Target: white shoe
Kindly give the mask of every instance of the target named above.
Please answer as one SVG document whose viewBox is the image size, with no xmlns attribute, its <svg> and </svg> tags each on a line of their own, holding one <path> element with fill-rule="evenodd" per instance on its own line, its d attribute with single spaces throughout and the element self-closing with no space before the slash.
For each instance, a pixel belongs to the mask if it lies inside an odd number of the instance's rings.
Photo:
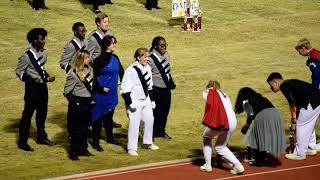
<svg viewBox="0 0 320 180">
<path fill-rule="evenodd" d="M 154 144 L 151 144 L 147 146 L 147 149 L 154 150 L 158 150 L 160 148 L 158 146 Z"/>
<path fill-rule="evenodd" d="M 302 160 L 306 159 L 306 158 L 305 154 L 304 156 L 299 156 L 295 154 L 287 154 L 284 156 L 288 159 L 295 160 Z"/>
<path fill-rule="evenodd" d="M 239 167 L 235 167 L 231 170 L 230 171 L 231 174 L 240 174 L 244 172 L 244 168 L 241 164 Z"/>
<path fill-rule="evenodd" d="M 200 170 L 206 172 L 211 172 L 212 170 L 212 166 L 210 165 L 205 164 L 202 166 L 200 166 Z"/>
<path fill-rule="evenodd" d="M 311 156 L 315 156 L 317 154 L 317 150 L 309 149 L 307 149 L 306 154 L 306 155 Z"/>
<path fill-rule="evenodd" d="M 133 150 L 128 150 L 128 154 L 131 156 L 138 156 L 138 155 L 137 151 Z"/>
<path fill-rule="evenodd" d="M 316 144 L 316 151 L 319 152 L 320 152 L 320 143 Z"/>
</svg>

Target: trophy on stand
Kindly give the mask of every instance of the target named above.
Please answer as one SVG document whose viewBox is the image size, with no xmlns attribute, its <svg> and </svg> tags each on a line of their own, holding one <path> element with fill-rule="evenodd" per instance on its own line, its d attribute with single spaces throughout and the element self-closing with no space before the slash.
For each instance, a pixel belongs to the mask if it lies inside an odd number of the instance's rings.
<svg viewBox="0 0 320 180">
<path fill-rule="evenodd" d="M 200 32 L 202 28 L 201 16 L 201 12 L 199 2 L 199 0 L 172 0 L 172 17 L 184 17 L 183 31 L 181 32 L 189 32 L 187 31 L 196 32 Z"/>
</svg>

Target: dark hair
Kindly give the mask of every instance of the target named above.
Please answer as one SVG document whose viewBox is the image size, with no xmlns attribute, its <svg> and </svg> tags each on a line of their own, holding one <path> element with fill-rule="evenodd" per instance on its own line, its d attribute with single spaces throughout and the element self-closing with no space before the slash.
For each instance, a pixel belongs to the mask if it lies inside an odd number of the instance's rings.
<svg viewBox="0 0 320 180">
<path fill-rule="evenodd" d="M 282 75 L 278 72 L 272 72 L 269 76 L 268 75 L 267 82 L 269 82 L 275 79 L 283 79 Z"/>
<path fill-rule="evenodd" d="M 154 47 L 154 46 L 158 45 L 161 40 L 162 40 L 166 41 L 164 40 L 166 39 L 161 36 L 157 36 L 153 38 L 150 50 L 151 52 L 152 50 Z"/>
<path fill-rule="evenodd" d="M 41 35 L 42 35 L 43 38 L 47 36 L 47 31 L 43 28 L 34 28 L 30 30 L 27 35 L 27 39 L 29 43 L 33 43 L 35 39 L 36 40 L 37 40 L 40 34 Z"/>
<path fill-rule="evenodd" d="M 84 27 L 84 24 L 81 22 L 77 22 L 73 24 L 72 29 L 73 31 L 77 31 L 79 27 Z"/>
<path fill-rule="evenodd" d="M 260 109 L 261 107 L 265 107 L 266 105 L 269 107 L 273 107 L 272 103 L 266 98 L 264 97 L 259 93 L 258 93 L 251 88 L 249 87 L 244 87 L 240 89 L 238 93 L 237 98 L 235 105 L 235 112 L 237 113 L 241 113 L 244 111 L 243 106 L 243 102 L 244 100 L 248 100 L 251 105 L 252 105 L 254 109 Z"/>
<path fill-rule="evenodd" d="M 111 35 L 106 35 L 102 40 L 102 47 L 101 48 L 103 53 L 107 48 L 108 47 L 111 45 L 113 39 L 115 44 L 116 42 L 117 44 L 117 41 L 115 37 Z"/>
<path fill-rule="evenodd" d="M 135 52 L 134 57 L 137 61 L 138 59 L 136 58 L 143 56 L 144 54 L 144 53 L 148 52 L 148 49 L 146 48 L 138 48 Z"/>
</svg>

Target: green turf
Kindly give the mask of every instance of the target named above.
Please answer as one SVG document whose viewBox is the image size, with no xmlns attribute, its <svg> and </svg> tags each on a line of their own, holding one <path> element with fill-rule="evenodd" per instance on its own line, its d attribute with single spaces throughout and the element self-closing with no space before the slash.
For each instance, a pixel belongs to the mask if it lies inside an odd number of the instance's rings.
<svg viewBox="0 0 320 180">
<path fill-rule="evenodd" d="M 287 123 L 290 117 L 286 101 L 281 93 L 275 94 L 271 92 L 265 81 L 267 75 L 273 71 L 279 71 L 287 78 L 298 78 L 303 80 L 310 81 L 310 73 L 305 64 L 304 58 L 298 55 L 293 48 L 297 40 L 303 37 L 309 38 L 315 47 L 320 47 L 320 15 L 320 2 L 316 0 L 269 0 L 265 1 L 257 0 L 241 0 L 236 1 L 222 0 L 200 0 L 203 13 L 203 29 L 201 33 L 181 33 L 182 19 L 171 19 L 171 1 L 159 0 L 161 10 L 146 11 L 143 4 L 144 0 L 114 0 L 114 5 L 100 7 L 110 16 L 111 26 L 118 40 L 118 49 L 117 54 L 126 68 L 133 60 L 133 52 L 139 47 L 145 47 L 149 48 L 153 37 L 159 35 L 164 36 L 169 44 L 168 48 L 172 61 L 172 74 L 178 87 L 173 91 L 172 106 L 166 131 L 175 138 L 169 141 L 161 139 L 155 141 L 161 150 L 153 152 L 139 148 L 139 158 L 128 157 L 126 150 L 127 119 L 122 98 L 117 107 L 114 119 L 125 126 L 121 129 L 115 129 L 115 135 L 122 142 L 122 146 L 109 145 L 104 140 L 100 143 L 106 151 L 98 154 L 90 146 L 89 150 L 96 156 L 82 159 L 78 162 L 73 162 L 68 159 L 66 151 L 68 144 L 66 130 L 66 119 L 67 103 L 62 94 L 65 77 L 64 71 L 60 69 L 58 62 L 64 45 L 72 35 L 71 28 L 72 24 L 77 21 L 84 22 L 89 32 L 95 28 L 94 15 L 91 11 L 91 5 L 83 5 L 77 0 L 47 0 L 46 4 L 51 10 L 33 11 L 25 0 L 1 0 L 0 5 L 0 79 L 1 83 L 0 112 L 0 179 L 34 179 L 59 176 L 96 170 L 108 169 L 161 161 L 186 158 L 201 155 L 201 140 L 202 130 L 201 121 L 204 109 L 204 103 L 202 99 L 202 91 L 209 79 L 216 79 L 220 81 L 223 88 L 231 97 L 234 103 L 239 87 L 250 86 L 270 99 L 281 112 L 284 119 Z M 17 59 L 28 45 L 25 34 L 33 27 L 45 27 L 49 32 L 46 45 L 49 55 L 46 66 L 50 74 L 56 75 L 56 81 L 49 85 L 49 109 L 46 128 L 50 138 L 59 144 L 53 147 L 42 146 L 35 143 L 35 123 L 33 119 L 29 143 L 35 150 L 32 154 L 17 149 L 16 142 L 19 121 L 23 107 L 23 99 L 24 85 L 16 77 L 14 72 Z M 245 115 L 238 115 L 238 130 L 231 139 L 230 146 L 243 149 L 243 137 L 239 130 L 245 119 Z"/>
</svg>

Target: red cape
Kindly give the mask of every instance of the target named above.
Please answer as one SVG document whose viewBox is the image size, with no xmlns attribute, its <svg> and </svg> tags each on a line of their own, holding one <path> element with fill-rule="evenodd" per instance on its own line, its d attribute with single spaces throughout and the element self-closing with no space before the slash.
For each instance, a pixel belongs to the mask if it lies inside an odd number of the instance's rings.
<svg viewBox="0 0 320 180">
<path fill-rule="evenodd" d="M 208 94 L 206 103 L 205 112 L 203 119 L 203 124 L 211 128 L 212 129 L 219 130 L 223 130 L 228 131 L 229 129 L 229 125 L 227 115 L 221 99 L 216 89 L 209 89 L 209 93 Z"/>
</svg>

